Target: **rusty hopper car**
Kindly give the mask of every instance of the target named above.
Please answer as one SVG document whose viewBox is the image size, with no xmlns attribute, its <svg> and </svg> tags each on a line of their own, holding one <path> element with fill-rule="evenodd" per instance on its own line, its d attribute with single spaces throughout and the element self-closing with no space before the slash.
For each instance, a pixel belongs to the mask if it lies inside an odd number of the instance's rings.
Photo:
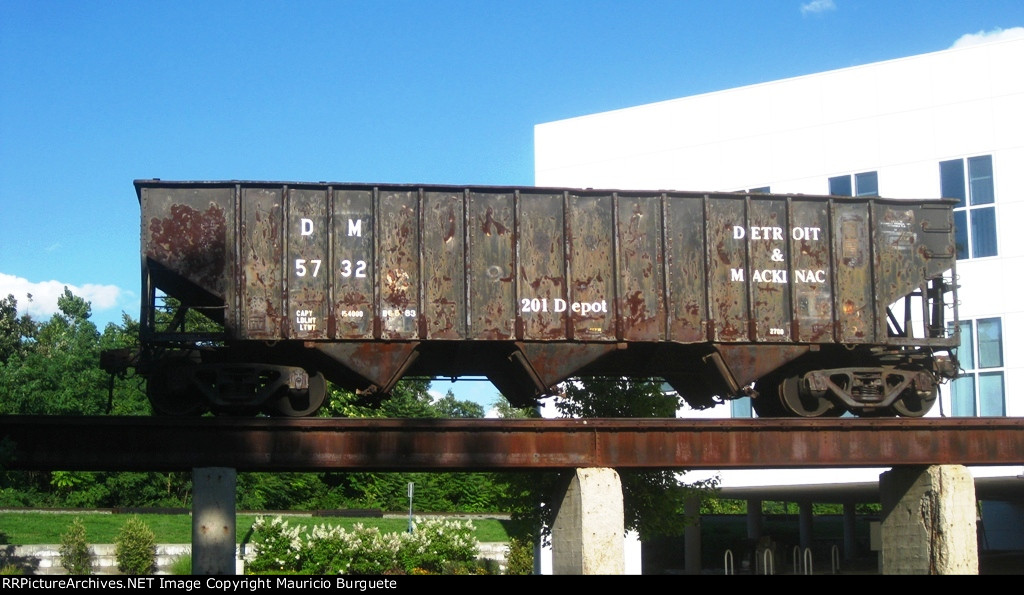
<svg viewBox="0 0 1024 595">
<path fill-rule="evenodd" d="M 154 411 L 165 414 L 236 413 L 298 416 L 314 414 L 323 402 L 328 381 L 370 398 L 385 396 L 401 378 L 486 376 L 513 405 L 531 405 L 570 378 L 598 375 L 664 379 L 695 409 L 748 397 L 760 416 L 884 415 L 922 416 L 933 406 L 940 382 L 956 375 L 957 330 L 953 201 L 794 195 L 475 186 L 469 187 L 334 183 L 139 181 L 134 182 L 141 208 L 142 348 L 130 362 L 145 377 Z M 190 309 L 208 317 L 216 332 L 190 330 L 184 323 Z"/>
</svg>

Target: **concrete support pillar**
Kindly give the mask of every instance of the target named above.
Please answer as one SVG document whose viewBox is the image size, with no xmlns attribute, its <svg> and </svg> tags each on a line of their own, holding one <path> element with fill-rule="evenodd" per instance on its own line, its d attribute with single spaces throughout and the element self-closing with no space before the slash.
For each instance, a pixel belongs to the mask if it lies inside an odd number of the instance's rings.
<svg viewBox="0 0 1024 595">
<path fill-rule="evenodd" d="M 813 506 L 811 502 L 799 502 L 799 531 L 800 547 L 801 551 L 812 547 L 813 543 Z"/>
<path fill-rule="evenodd" d="M 756 542 L 762 535 L 762 525 L 763 521 L 762 510 L 762 500 L 758 499 L 751 499 L 747 501 L 747 513 L 746 517 L 747 523 L 747 536 L 752 542 Z"/>
<path fill-rule="evenodd" d="M 979 572 L 977 538 L 976 502 L 973 479 L 966 467 L 959 465 L 940 465 L 924 467 L 899 467 L 880 475 L 880 485 L 882 511 L 881 534 L 881 572 L 885 575 L 951 575 L 956 574 L 975 575 Z"/>
<path fill-rule="evenodd" d="M 192 571 L 194 575 L 233 575 L 237 573 L 236 564 L 236 471 L 232 468 L 211 467 L 193 469 L 192 544 Z"/>
<path fill-rule="evenodd" d="M 685 562 L 684 567 L 686 574 L 700 574 L 701 568 L 702 552 L 701 548 L 700 497 L 694 495 L 687 498 L 684 504 L 684 513 L 688 521 L 684 531 Z"/>
<path fill-rule="evenodd" d="M 848 561 L 856 559 L 860 554 L 856 536 L 856 505 L 852 503 L 843 503 L 843 545 L 844 559 Z"/>
<path fill-rule="evenodd" d="M 625 573 L 623 496 L 620 478 L 615 470 L 603 468 L 579 468 L 569 477 L 564 489 L 551 531 L 552 553 L 552 573 L 556 575 L 620 575 Z"/>
</svg>

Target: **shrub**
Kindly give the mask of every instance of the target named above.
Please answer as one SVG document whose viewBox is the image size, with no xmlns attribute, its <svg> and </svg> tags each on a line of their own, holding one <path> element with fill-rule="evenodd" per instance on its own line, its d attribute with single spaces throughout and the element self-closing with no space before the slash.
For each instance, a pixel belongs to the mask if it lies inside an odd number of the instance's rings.
<svg viewBox="0 0 1024 595">
<path fill-rule="evenodd" d="M 118 569 L 123 573 L 129 575 L 138 575 L 151 574 L 155 571 L 156 553 L 156 546 L 155 535 L 148 525 L 137 516 L 130 516 L 122 527 L 115 538 L 115 553 Z"/>
<path fill-rule="evenodd" d="M 533 544 L 529 541 L 516 538 L 511 538 L 506 553 L 506 568 L 505 573 L 509 575 L 528 575 L 533 574 L 534 567 Z"/>
<path fill-rule="evenodd" d="M 301 563 L 302 542 L 299 536 L 307 530 L 305 526 L 290 527 L 288 522 L 276 517 L 268 522 L 264 516 L 258 516 L 253 525 L 253 544 L 255 556 L 247 565 L 247 571 L 257 572 L 278 571 L 295 571 L 299 570 Z"/>
<path fill-rule="evenodd" d="M 63 568 L 73 575 L 87 575 L 92 573 L 92 558 L 87 539 L 85 525 L 79 517 L 75 517 L 61 537 L 61 542 L 59 547 L 60 561 Z"/>
<path fill-rule="evenodd" d="M 462 522 L 453 520 L 430 519 L 423 522 L 417 522 L 412 533 L 407 535 L 404 545 L 404 550 L 409 552 L 406 564 L 407 568 L 421 569 L 436 574 L 466 574 L 475 573 L 477 556 L 479 552 L 479 546 L 473 534 L 474 528 L 471 521 Z"/>
<path fill-rule="evenodd" d="M 412 533 L 383 533 L 376 527 L 369 528 L 357 522 L 350 531 L 340 527 L 315 526 L 307 533 L 305 527 L 291 527 L 279 517 L 269 521 L 261 517 L 254 524 L 254 558 L 247 566 L 247 572 L 297 572 L 322 575 L 339 573 L 368 575 L 393 574 L 469 574 L 484 571 L 475 561 L 479 548 L 472 523 L 441 520 L 418 521 Z"/>
<path fill-rule="evenodd" d="M 169 573 L 176 576 L 185 575 L 192 575 L 192 559 L 190 555 L 185 554 L 175 558 L 171 564 L 169 569 Z"/>
</svg>

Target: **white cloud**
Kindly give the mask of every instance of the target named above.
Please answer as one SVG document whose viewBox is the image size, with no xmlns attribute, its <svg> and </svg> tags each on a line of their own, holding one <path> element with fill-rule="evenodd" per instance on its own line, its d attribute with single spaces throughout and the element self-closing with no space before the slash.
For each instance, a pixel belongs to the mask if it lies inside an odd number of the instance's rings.
<svg viewBox="0 0 1024 595">
<path fill-rule="evenodd" d="M 802 14 L 816 14 L 836 10 L 836 5 L 834 0 L 812 0 L 801 5 L 800 10 Z"/>
<path fill-rule="evenodd" d="M 75 296 L 80 297 L 91 303 L 93 313 L 117 307 L 118 300 L 125 295 L 124 291 L 113 285 L 88 284 L 77 286 L 56 281 L 32 282 L 21 277 L 0 273 L 0 298 L 5 298 L 9 295 L 13 295 L 17 301 L 18 315 L 27 314 L 37 321 L 45 321 L 58 312 L 57 301 L 67 287 Z"/>
<path fill-rule="evenodd" d="M 961 48 L 980 44 L 1019 38 L 1024 37 L 1024 27 L 1014 27 L 1009 29 L 996 28 L 989 31 L 980 31 L 976 33 L 963 35 L 954 42 L 951 48 Z"/>
</svg>

